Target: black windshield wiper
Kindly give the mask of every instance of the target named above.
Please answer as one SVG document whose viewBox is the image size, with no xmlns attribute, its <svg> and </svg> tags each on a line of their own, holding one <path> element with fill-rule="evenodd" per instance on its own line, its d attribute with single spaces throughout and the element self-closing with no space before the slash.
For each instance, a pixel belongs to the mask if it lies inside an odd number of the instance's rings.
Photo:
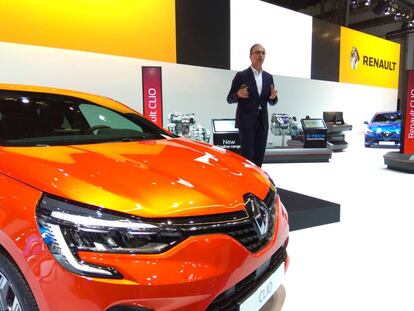
<svg viewBox="0 0 414 311">
<path fill-rule="evenodd" d="M 123 137 L 122 136 L 121 141 L 126 142 L 137 141 L 141 140 L 154 139 L 159 139 L 164 138 L 158 134 L 148 133 L 140 135 L 136 135 L 129 137 Z"/>
<path fill-rule="evenodd" d="M 126 138 L 122 138 L 122 140 L 120 141 L 124 142 L 128 142 L 135 141 L 143 139 L 142 137 L 139 138 L 135 137 L 133 138 L 130 137 Z"/>
</svg>

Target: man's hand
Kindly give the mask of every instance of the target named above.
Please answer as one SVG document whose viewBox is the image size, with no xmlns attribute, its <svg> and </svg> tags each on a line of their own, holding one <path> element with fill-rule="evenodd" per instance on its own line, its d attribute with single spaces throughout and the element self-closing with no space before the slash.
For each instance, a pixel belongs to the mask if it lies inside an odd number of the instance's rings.
<svg viewBox="0 0 414 311">
<path fill-rule="evenodd" d="M 275 85 L 271 84 L 270 89 L 270 95 L 269 99 L 272 100 L 274 100 L 277 96 L 277 91 L 274 86 Z"/>
<path fill-rule="evenodd" d="M 248 86 L 246 84 L 242 84 L 239 89 L 236 93 L 238 97 L 239 98 L 243 98 L 245 99 L 249 97 L 249 95 Z"/>
</svg>

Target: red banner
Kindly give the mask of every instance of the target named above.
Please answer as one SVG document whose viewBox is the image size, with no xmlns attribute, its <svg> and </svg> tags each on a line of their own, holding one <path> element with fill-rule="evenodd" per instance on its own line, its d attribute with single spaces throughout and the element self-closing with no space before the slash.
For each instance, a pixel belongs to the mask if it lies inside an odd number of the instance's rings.
<svg viewBox="0 0 414 311">
<path fill-rule="evenodd" d="M 403 154 L 414 154 L 414 70 L 410 70 L 408 73 L 407 94 L 407 98 L 405 110 L 405 120 L 404 137 Z"/>
<path fill-rule="evenodd" d="M 162 100 L 162 86 L 161 71 L 161 67 L 152 67 L 142 66 L 143 104 L 143 112 L 146 117 L 158 125 L 162 127 L 163 125 Z"/>
</svg>

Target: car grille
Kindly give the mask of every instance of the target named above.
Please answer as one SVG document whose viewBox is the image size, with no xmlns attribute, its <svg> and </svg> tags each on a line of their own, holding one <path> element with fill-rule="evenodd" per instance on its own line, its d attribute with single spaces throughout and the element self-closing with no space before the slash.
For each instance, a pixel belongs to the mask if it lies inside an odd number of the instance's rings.
<svg viewBox="0 0 414 311">
<path fill-rule="evenodd" d="M 189 236 L 205 234 L 219 233 L 223 234 L 227 234 L 234 238 L 251 252 L 256 252 L 258 251 L 269 242 L 273 235 L 275 226 L 275 216 L 274 218 L 275 211 L 274 207 L 270 218 L 269 227 L 268 233 L 264 237 L 260 237 L 256 230 L 252 221 L 246 217 L 246 213 L 243 213 L 244 218 L 248 219 L 232 223 L 217 226 L 213 225 L 193 226 L 191 229 L 187 230 L 183 227 L 182 230 L 185 234 Z"/>
<path fill-rule="evenodd" d="M 178 227 L 184 238 L 190 236 L 206 234 L 227 234 L 234 238 L 251 252 L 256 252 L 263 248 L 272 238 L 275 230 L 276 211 L 275 206 L 276 192 L 271 188 L 263 201 L 268 208 L 269 218 L 268 231 L 263 237 L 257 232 L 255 224 L 249 217 L 246 211 L 235 212 L 231 213 L 217 215 L 213 215 L 189 218 L 183 218 L 169 219 L 168 223 Z"/>
<path fill-rule="evenodd" d="M 385 131 L 378 135 L 380 136 L 378 137 L 380 137 L 388 139 L 395 138 L 399 139 L 399 137 L 400 135 L 395 132 L 389 131 Z"/>
<path fill-rule="evenodd" d="M 224 292 L 214 299 L 212 303 L 208 306 L 207 311 L 235 311 L 239 309 L 239 304 L 246 298 L 266 279 L 285 261 L 287 256 L 286 247 L 282 245 L 272 257 L 256 270 L 234 286 Z"/>
</svg>

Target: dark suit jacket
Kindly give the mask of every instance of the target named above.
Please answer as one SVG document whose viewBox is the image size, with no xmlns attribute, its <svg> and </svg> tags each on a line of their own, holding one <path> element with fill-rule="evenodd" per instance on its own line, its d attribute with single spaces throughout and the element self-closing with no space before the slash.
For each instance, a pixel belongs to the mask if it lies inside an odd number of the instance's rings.
<svg viewBox="0 0 414 311">
<path fill-rule="evenodd" d="M 227 103 L 237 103 L 236 118 L 236 127 L 241 128 L 239 129 L 254 130 L 257 126 L 257 114 L 260 105 L 264 116 L 262 117 L 264 129 L 268 129 L 269 125 L 267 103 L 274 105 L 278 102 L 277 96 L 272 102 L 269 98 L 270 96 L 270 86 L 274 84 L 272 75 L 264 71 L 262 73 L 262 90 L 261 94 L 258 94 L 256 82 L 251 67 L 237 73 L 232 82 L 231 88 L 227 97 Z M 249 94 L 249 99 L 238 98 L 236 93 L 242 84 L 246 84 L 248 86 Z"/>
</svg>

